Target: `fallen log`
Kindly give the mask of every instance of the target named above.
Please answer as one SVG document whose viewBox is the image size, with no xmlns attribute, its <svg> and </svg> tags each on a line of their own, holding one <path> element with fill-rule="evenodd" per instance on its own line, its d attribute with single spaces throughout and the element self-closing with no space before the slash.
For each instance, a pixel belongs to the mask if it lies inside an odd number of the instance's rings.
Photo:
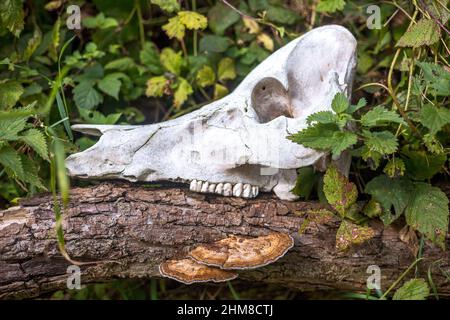
<svg viewBox="0 0 450 320">
<path fill-rule="evenodd" d="M 249 200 L 194 193 L 184 188 L 153 188 L 142 185 L 123 183 L 103 183 L 98 185 L 71 190 L 70 204 L 64 213 L 63 226 L 67 252 L 73 260 L 93 263 L 80 265 L 82 284 L 107 281 L 116 278 L 160 277 L 158 266 L 167 259 L 185 257 L 188 250 L 201 243 L 207 243 L 224 238 L 230 234 L 250 236 L 260 236 L 270 230 L 288 233 L 295 238 L 295 246 L 285 256 L 273 264 L 253 270 L 239 271 L 239 278 L 252 281 L 279 284 L 290 288 L 307 291 L 318 290 L 342 290 L 365 293 L 369 265 L 380 266 L 382 290 L 388 288 L 415 259 L 408 245 L 399 239 L 399 225 L 386 227 L 374 220 L 370 225 L 374 231 L 374 237 L 362 244 L 343 252 L 336 249 L 335 240 L 339 219 L 335 217 L 311 224 L 301 235 L 298 231 L 307 217 L 326 207 L 316 202 L 291 202 L 281 201 L 268 194 L 264 194 L 255 199 Z M 60 254 L 55 235 L 55 216 L 53 210 L 53 200 L 50 194 L 43 194 L 22 200 L 18 206 L 0 212 L 0 298 L 30 298 L 66 287 L 70 263 Z M 418 273 L 426 278 L 430 266 L 433 281 L 441 295 L 450 296 L 450 284 L 444 272 L 450 272 L 450 240 L 447 235 L 446 252 L 426 242 L 423 253 L 424 260 L 418 264 Z"/>
</svg>

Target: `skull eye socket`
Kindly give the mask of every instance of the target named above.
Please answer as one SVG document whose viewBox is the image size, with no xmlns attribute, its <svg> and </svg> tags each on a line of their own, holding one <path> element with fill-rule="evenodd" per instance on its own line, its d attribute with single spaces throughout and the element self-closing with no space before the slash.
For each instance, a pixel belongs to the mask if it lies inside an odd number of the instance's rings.
<svg viewBox="0 0 450 320">
<path fill-rule="evenodd" d="M 262 86 L 262 87 L 263 92 L 266 88 L 265 86 Z"/>
</svg>

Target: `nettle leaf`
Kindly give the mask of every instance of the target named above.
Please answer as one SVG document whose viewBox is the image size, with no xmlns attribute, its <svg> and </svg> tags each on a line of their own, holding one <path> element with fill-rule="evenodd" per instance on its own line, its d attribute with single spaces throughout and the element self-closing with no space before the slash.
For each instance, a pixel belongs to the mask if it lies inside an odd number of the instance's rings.
<svg viewBox="0 0 450 320">
<path fill-rule="evenodd" d="M 190 30 L 194 30 L 205 29 L 207 26 L 208 22 L 206 17 L 201 14 L 198 13 L 193 11 L 179 11 L 178 14 L 180 21 L 186 28 Z"/>
<path fill-rule="evenodd" d="M 35 162 L 29 159 L 24 155 L 21 155 L 20 158 L 23 166 L 23 170 L 24 172 L 23 176 L 18 176 L 19 179 L 32 185 L 38 188 L 43 190 L 47 190 L 47 188 L 43 185 L 42 181 L 39 177 L 38 173 L 38 169 L 35 164 Z"/>
<path fill-rule="evenodd" d="M 327 200 L 330 205 L 339 213 L 341 217 L 345 217 L 349 208 L 356 203 L 358 192 L 356 187 L 354 183 L 348 181 L 348 178 L 347 178 L 339 172 L 335 166 L 330 166 L 327 170 L 324 176 L 324 185 L 323 190 Z"/>
<path fill-rule="evenodd" d="M 112 73 L 107 75 L 102 79 L 98 82 L 98 88 L 103 92 L 111 96 L 117 100 L 122 83 L 120 80 L 123 76 L 126 76 L 122 73 Z"/>
<path fill-rule="evenodd" d="M 103 102 L 103 97 L 94 87 L 95 82 L 91 80 L 86 80 L 79 83 L 73 90 L 75 104 L 80 108 L 92 109 L 99 104 Z"/>
<path fill-rule="evenodd" d="M 410 180 L 405 178 L 396 178 L 392 179 L 385 175 L 380 175 L 371 180 L 365 187 L 365 193 L 370 194 L 375 201 L 381 204 L 383 208 L 383 212 L 380 217 L 385 225 L 389 225 L 399 217 L 405 210 L 410 201 L 414 189 Z M 394 213 L 390 210 L 393 206 Z"/>
<path fill-rule="evenodd" d="M 11 80 L 4 82 L 0 81 L 0 109 L 7 109 L 13 107 L 17 102 L 22 94 L 23 94 L 24 90 L 21 84 L 17 81 L 13 80 Z"/>
<path fill-rule="evenodd" d="M 24 16 L 23 5 L 21 0 L 2 0 L 0 3 L 0 16 L 1 24 L 7 28 L 15 37 L 19 37 L 20 34 L 24 27 Z"/>
<path fill-rule="evenodd" d="M 336 124 L 338 121 L 338 117 L 333 112 L 329 111 L 319 111 L 319 112 L 312 114 L 307 117 L 307 124 L 309 125 L 314 123 L 329 124 Z"/>
<path fill-rule="evenodd" d="M 344 251 L 349 249 L 350 247 L 355 245 L 359 245 L 370 239 L 372 239 L 375 235 L 375 231 L 371 228 L 367 226 L 361 226 L 353 223 L 346 220 L 343 220 L 340 225 L 337 231 L 336 236 L 336 249 L 340 251 Z"/>
<path fill-rule="evenodd" d="M 189 96 L 189 95 L 193 93 L 193 90 L 191 86 L 187 80 L 183 78 L 179 78 L 179 84 L 177 88 L 174 93 L 174 104 L 176 108 L 180 108 L 182 104 L 186 101 Z"/>
<path fill-rule="evenodd" d="M 369 150 L 377 152 L 381 154 L 391 154 L 397 151 L 398 145 L 397 137 L 389 131 L 375 132 L 364 131 L 363 135 L 365 143 Z"/>
<path fill-rule="evenodd" d="M 184 38 L 185 32 L 185 28 L 184 24 L 181 23 L 179 15 L 174 17 L 170 18 L 168 23 L 162 26 L 162 28 L 170 38 L 175 38 L 179 40 L 180 41 Z"/>
<path fill-rule="evenodd" d="M 444 126 L 450 123 L 450 109 L 442 107 L 436 107 L 430 104 L 425 104 L 420 111 L 419 119 L 422 124 L 429 129 L 432 134 L 434 134 L 441 130 Z"/>
<path fill-rule="evenodd" d="M 156 76 L 158 77 L 153 77 L 148 80 L 147 83 L 146 95 L 150 97 L 162 97 L 166 90 L 169 84 L 169 81 L 163 76 Z"/>
<path fill-rule="evenodd" d="M 320 0 L 316 8 L 317 13 L 318 12 L 329 13 L 333 13 L 337 11 L 341 11 L 344 9 L 345 5 L 345 0 Z"/>
<path fill-rule="evenodd" d="M 240 20 L 240 15 L 229 7 L 221 2 L 217 2 L 208 12 L 208 21 L 209 27 L 215 34 L 222 35 L 224 34 L 225 30 Z"/>
<path fill-rule="evenodd" d="M 235 69 L 234 60 L 228 57 L 226 57 L 221 59 L 218 65 L 218 78 L 220 81 L 231 80 L 235 78 L 236 78 L 236 73 Z"/>
<path fill-rule="evenodd" d="M 151 0 L 150 2 L 158 6 L 163 10 L 169 13 L 171 13 L 175 11 L 179 11 L 180 9 L 180 5 L 178 1 L 176 0 Z"/>
<path fill-rule="evenodd" d="M 344 93 L 339 92 L 333 98 L 331 106 L 333 110 L 334 111 L 338 114 L 345 112 L 349 106 L 350 105 L 348 100 Z"/>
<path fill-rule="evenodd" d="M 25 129 L 28 117 L 16 117 L 18 118 L 8 119 L 0 119 L 0 140 L 12 141 L 18 139 L 18 133 Z"/>
<path fill-rule="evenodd" d="M 347 112 L 347 113 L 352 114 L 359 110 L 367 105 L 367 102 L 365 98 L 361 98 L 356 105 L 352 105 L 348 107 Z"/>
<path fill-rule="evenodd" d="M 35 152 L 45 160 L 50 161 L 48 154 L 48 150 L 47 143 L 45 136 L 40 130 L 33 128 L 24 132 L 20 137 L 20 139 L 33 149 Z"/>
<path fill-rule="evenodd" d="M 177 53 L 172 49 L 170 48 L 164 48 L 161 53 L 160 56 L 160 60 L 162 65 L 170 72 L 176 75 L 180 74 L 183 63 L 183 59 L 181 51 Z"/>
<path fill-rule="evenodd" d="M 444 249 L 445 245 L 445 238 L 447 233 L 449 220 L 449 214 L 448 205 L 449 201 L 445 193 L 438 188 L 434 187 L 427 183 L 417 182 L 414 185 L 415 188 L 410 205 L 406 208 L 405 215 L 407 224 L 424 235 L 430 240 Z"/>
<path fill-rule="evenodd" d="M 155 44 L 151 42 L 146 42 L 143 47 L 139 54 L 140 60 L 140 62 L 144 65 L 149 69 L 151 73 L 156 74 L 162 74 L 164 70 L 163 70 L 159 57 L 159 53 Z"/>
<path fill-rule="evenodd" d="M 197 84 L 201 87 L 204 87 L 212 85 L 215 83 L 215 75 L 214 71 L 210 66 L 206 65 L 204 65 L 198 72 L 196 76 L 196 80 Z"/>
<path fill-rule="evenodd" d="M 388 110 L 381 106 L 376 106 L 376 107 L 364 114 L 361 118 L 361 125 L 367 127 L 371 127 L 387 125 L 393 123 L 404 124 L 403 119 L 394 111 Z"/>
<path fill-rule="evenodd" d="M 425 300 L 428 296 L 430 292 L 428 285 L 424 279 L 419 278 L 417 279 L 412 279 L 402 285 L 396 292 L 393 297 L 393 300 Z"/>
<path fill-rule="evenodd" d="M 431 93 L 437 96 L 450 96 L 450 72 L 442 67 L 442 66 L 435 63 L 421 62 L 416 63 L 420 66 L 424 73 L 424 79 L 429 88 Z"/>
<path fill-rule="evenodd" d="M 23 176 L 24 172 L 20 156 L 19 155 L 13 148 L 8 145 L 4 146 L 0 149 L 0 164 L 4 166 L 4 168 L 9 170 L 8 174 L 10 175 Z"/>
<path fill-rule="evenodd" d="M 405 163 L 407 171 L 414 178 L 418 180 L 423 180 L 430 179 L 441 170 L 445 163 L 447 159 L 445 153 L 439 154 L 431 154 L 424 151 L 416 151 L 402 150 L 401 154 Z"/>
<path fill-rule="evenodd" d="M 119 25 L 117 20 L 113 18 L 107 17 L 105 17 L 104 13 L 100 12 L 96 17 L 86 17 L 82 19 L 82 23 L 84 27 L 89 28 L 93 28 L 106 29 L 114 27 L 116 27 Z"/>
<path fill-rule="evenodd" d="M 438 25 L 432 20 L 423 18 L 419 22 L 415 24 L 408 30 L 405 33 L 399 40 L 396 45 L 400 47 L 412 47 L 416 48 L 425 45 L 429 46 L 439 41 L 440 37 L 440 29 Z"/>
</svg>

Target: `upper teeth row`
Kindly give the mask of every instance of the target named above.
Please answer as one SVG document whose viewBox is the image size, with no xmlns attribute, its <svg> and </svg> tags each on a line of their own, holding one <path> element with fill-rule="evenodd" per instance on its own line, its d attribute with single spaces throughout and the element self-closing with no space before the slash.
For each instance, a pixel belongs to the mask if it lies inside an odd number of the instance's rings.
<svg viewBox="0 0 450 320">
<path fill-rule="evenodd" d="M 224 196 L 231 196 L 247 198 L 253 198 L 257 196 L 259 192 L 259 187 L 248 184 L 238 183 L 233 186 L 231 183 L 219 183 L 217 184 L 206 181 L 200 181 L 193 179 L 190 184 L 190 190 L 192 191 L 204 193 L 213 193 L 220 194 Z"/>
</svg>

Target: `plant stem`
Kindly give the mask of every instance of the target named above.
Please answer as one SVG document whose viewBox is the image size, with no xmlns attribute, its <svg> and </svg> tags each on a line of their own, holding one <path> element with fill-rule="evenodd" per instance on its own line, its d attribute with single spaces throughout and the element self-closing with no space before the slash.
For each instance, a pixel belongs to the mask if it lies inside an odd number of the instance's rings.
<svg viewBox="0 0 450 320">
<path fill-rule="evenodd" d="M 136 11 L 138 18 L 139 28 L 140 40 L 141 44 L 141 48 L 143 48 L 145 43 L 145 33 L 143 21 L 141 6 L 139 0 L 135 0 L 135 5 Z"/>
<path fill-rule="evenodd" d="M 389 288 L 380 298 L 379 300 L 384 300 L 390 291 L 392 291 L 400 282 L 406 275 L 419 261 L 423 260 L 423 258 L 419 258 L 414 261 L 400 276 Z"/>
</svg>

